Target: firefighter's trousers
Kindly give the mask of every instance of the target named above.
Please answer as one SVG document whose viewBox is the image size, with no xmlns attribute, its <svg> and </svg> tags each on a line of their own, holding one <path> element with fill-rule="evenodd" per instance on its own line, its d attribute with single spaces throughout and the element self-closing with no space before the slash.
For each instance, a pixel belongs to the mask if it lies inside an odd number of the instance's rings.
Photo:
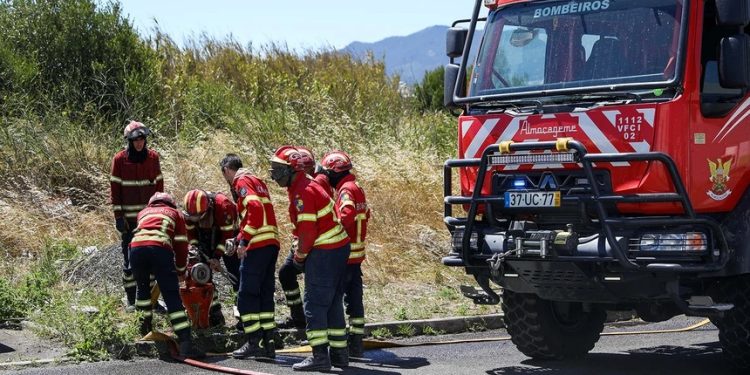
<svg viewBox="0 0 750 375">
<path fill-rule="evenodd" d="M 363 335 L 365 321 L 364 317 L 363 292 L 363 286 L 361 264 L 348 264 L 347 267 L 344 290 L 344 303 L 346 307 L 346 313 L 349 317 L 349 333 Z"/>
<path fill-rule="evenodd" d="M 293 252 L 291 249 L 282 266 L 279 268 L 279 280 L 284 292 L 287 306 L 291 307 L 299 305 L 302 305 L 302 297 L 299 284 L 297 278 L 302 272 L 293 266 Z"/>
<path fill-rule="evenodd" d="M 144 319 L 150 320 L 152 316 L 151 301 L 150 274 L 154 275 L 160 287 L 161 293 L 167 306 L 168 315 L 175 333 L 183 342 L 190 337 L 190 324 L 179 294 L 179 287 L 177 273 L 174 261 L 174 253 L 169 249 L 157 246 L 132 247 L 129 254 L 130 263 L 137 285 L 137 293 L 136 308 L 143 313 Z"/>
<path fill-rule="evenodd" d="M 271 245 L 248 251 L 240 266 L 240 285 L 237 305 L 244 332 L 248 334 L 254 334 L 260 330 L 268 331 L 275 329 L 274 313 L 275 267 L 279 250 L 278 246 Z"/>
<path fill-rule="evenodd" d="M 350 252 L 350 245 L 348 244 L 340 248 L 327 250 L 312 249 L 305 261 L 305 278 L 304 307 L 307 324 L 307 338 L 311 346 L 328 345 L 333 348 L 345 348 L 347 344 L 347 336 L 343 305 L 343 296 L 347 262 Z"/>
</svg>

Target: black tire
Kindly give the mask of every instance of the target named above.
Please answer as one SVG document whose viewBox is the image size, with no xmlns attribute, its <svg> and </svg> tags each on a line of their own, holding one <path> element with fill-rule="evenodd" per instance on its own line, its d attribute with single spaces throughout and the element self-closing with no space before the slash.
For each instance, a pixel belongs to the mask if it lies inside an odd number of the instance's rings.
<svg viewBox="0 0 750 375">
<path fill-rule="evenodd" d="M 582 303 L 562 303 L 545 300 L 533 294 L 515 293 L 504 289 L 502 305 L 506 327 L 512 341 L 523 354 L 536 359 L 559 359 L 580 357 L 588 353 L 599 339 L 606 317 L 606 312 L 600 308 L 595 308 L 588 312 L 582 310 Z M 563 314 L 562 310 L 567 310 L 567 314 Z"/>
<path fill-rule="evenodd" d="M 723 318 L 719 319 L 715 324 L 719 329 L 719 339 L 723 349 L 724 354 L 737 369 L 746 371 L 750 369 L 750 275 L 742 275 L 729 278 L 720 282 L 720 302 L 725 302 L 734 304 L 734 308 L 725 313 Z"/>
</svg>

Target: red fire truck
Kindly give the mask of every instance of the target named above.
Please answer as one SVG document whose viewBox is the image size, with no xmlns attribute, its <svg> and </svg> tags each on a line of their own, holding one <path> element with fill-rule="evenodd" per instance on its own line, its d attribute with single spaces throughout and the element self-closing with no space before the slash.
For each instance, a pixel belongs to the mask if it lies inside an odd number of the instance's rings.
<svg viewBox="0 0 750 375">
<path fill-rule="evenodd" d="M 502 304 L 509 334 L 522 353 L 535 358 L 561 358 L 585 355 L 600 337 L 607 310 L 635 310 L 645 321 L 662 321 L 679 314 L 709 317 L 718 327 L 724 352 L 738 368 L 750 369 L 750 91 L 750 2 L 742 0 L 477 0 L 471 19 L 458 21 L 447 33 L 446 50 L 451 60 L 445 71 L 445 105 L 462 111 L 458 119 L 458 158 L 445 162 L 445 222 L 452 235 L 452 250 L 442 263 L 465 268 L 482 289 L 462 287 L 464 294 L 481 304 Z M 471 46 L 478 29 L 484 31 L 479 46 Z M 490 281 L 502 287 L 502 299 L 491 286 Z M 454 194 L 454 172 L 461 190 Z M 472 47 L 477 48 L 476 59 L 469 59 Z M 484 7 L 488 8 L 488 17 L 479 17 Z"/>
</svg>

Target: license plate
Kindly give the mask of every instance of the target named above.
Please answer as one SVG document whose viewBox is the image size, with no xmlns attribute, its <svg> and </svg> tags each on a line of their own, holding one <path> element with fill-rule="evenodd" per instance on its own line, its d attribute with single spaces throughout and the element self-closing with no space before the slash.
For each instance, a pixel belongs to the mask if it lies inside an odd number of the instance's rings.
<svg viewBox="0 0 750 375">
<path fill-rule="evenodd" d="M 559 207 L 561 200 L 560 191 L 546 191 L 524 192 L 515 192 L 509 191 L 504 193 L 505 199 L 505 208 L 532 207 Z"/>
</svg>

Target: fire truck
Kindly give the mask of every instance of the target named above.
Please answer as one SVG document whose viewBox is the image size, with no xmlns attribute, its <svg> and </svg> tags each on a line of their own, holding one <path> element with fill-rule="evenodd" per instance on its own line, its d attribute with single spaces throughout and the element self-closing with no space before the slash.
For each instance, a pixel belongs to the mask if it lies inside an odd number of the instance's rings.
<svg viewBox="0 0 750 375">
<path fill-rule="evenodd" d="M 471 19 L 459 20 L 448 30 L 446 39 L 445 104 L 458 114 L 458 157 L 444 163 L 444 221 L 451 233 L 452 250 L 442 261 L 446 266 L 463 267 L 481 288 L 462 286 L 463 294 L 480 304 L 502 304 L 507 331 L 520 352 L 538 359 L 558 359 L 586 355 L 600 338 L 607 311 L 635 311 L 645 322 L 663 321 L 680 314 L 707 317 L 719 328 L 719 338 L 725 355 L 740 369 L 750 369 L 750 82 L 750 1 L 740 0 L 476 0 Z"/>
</svg>

